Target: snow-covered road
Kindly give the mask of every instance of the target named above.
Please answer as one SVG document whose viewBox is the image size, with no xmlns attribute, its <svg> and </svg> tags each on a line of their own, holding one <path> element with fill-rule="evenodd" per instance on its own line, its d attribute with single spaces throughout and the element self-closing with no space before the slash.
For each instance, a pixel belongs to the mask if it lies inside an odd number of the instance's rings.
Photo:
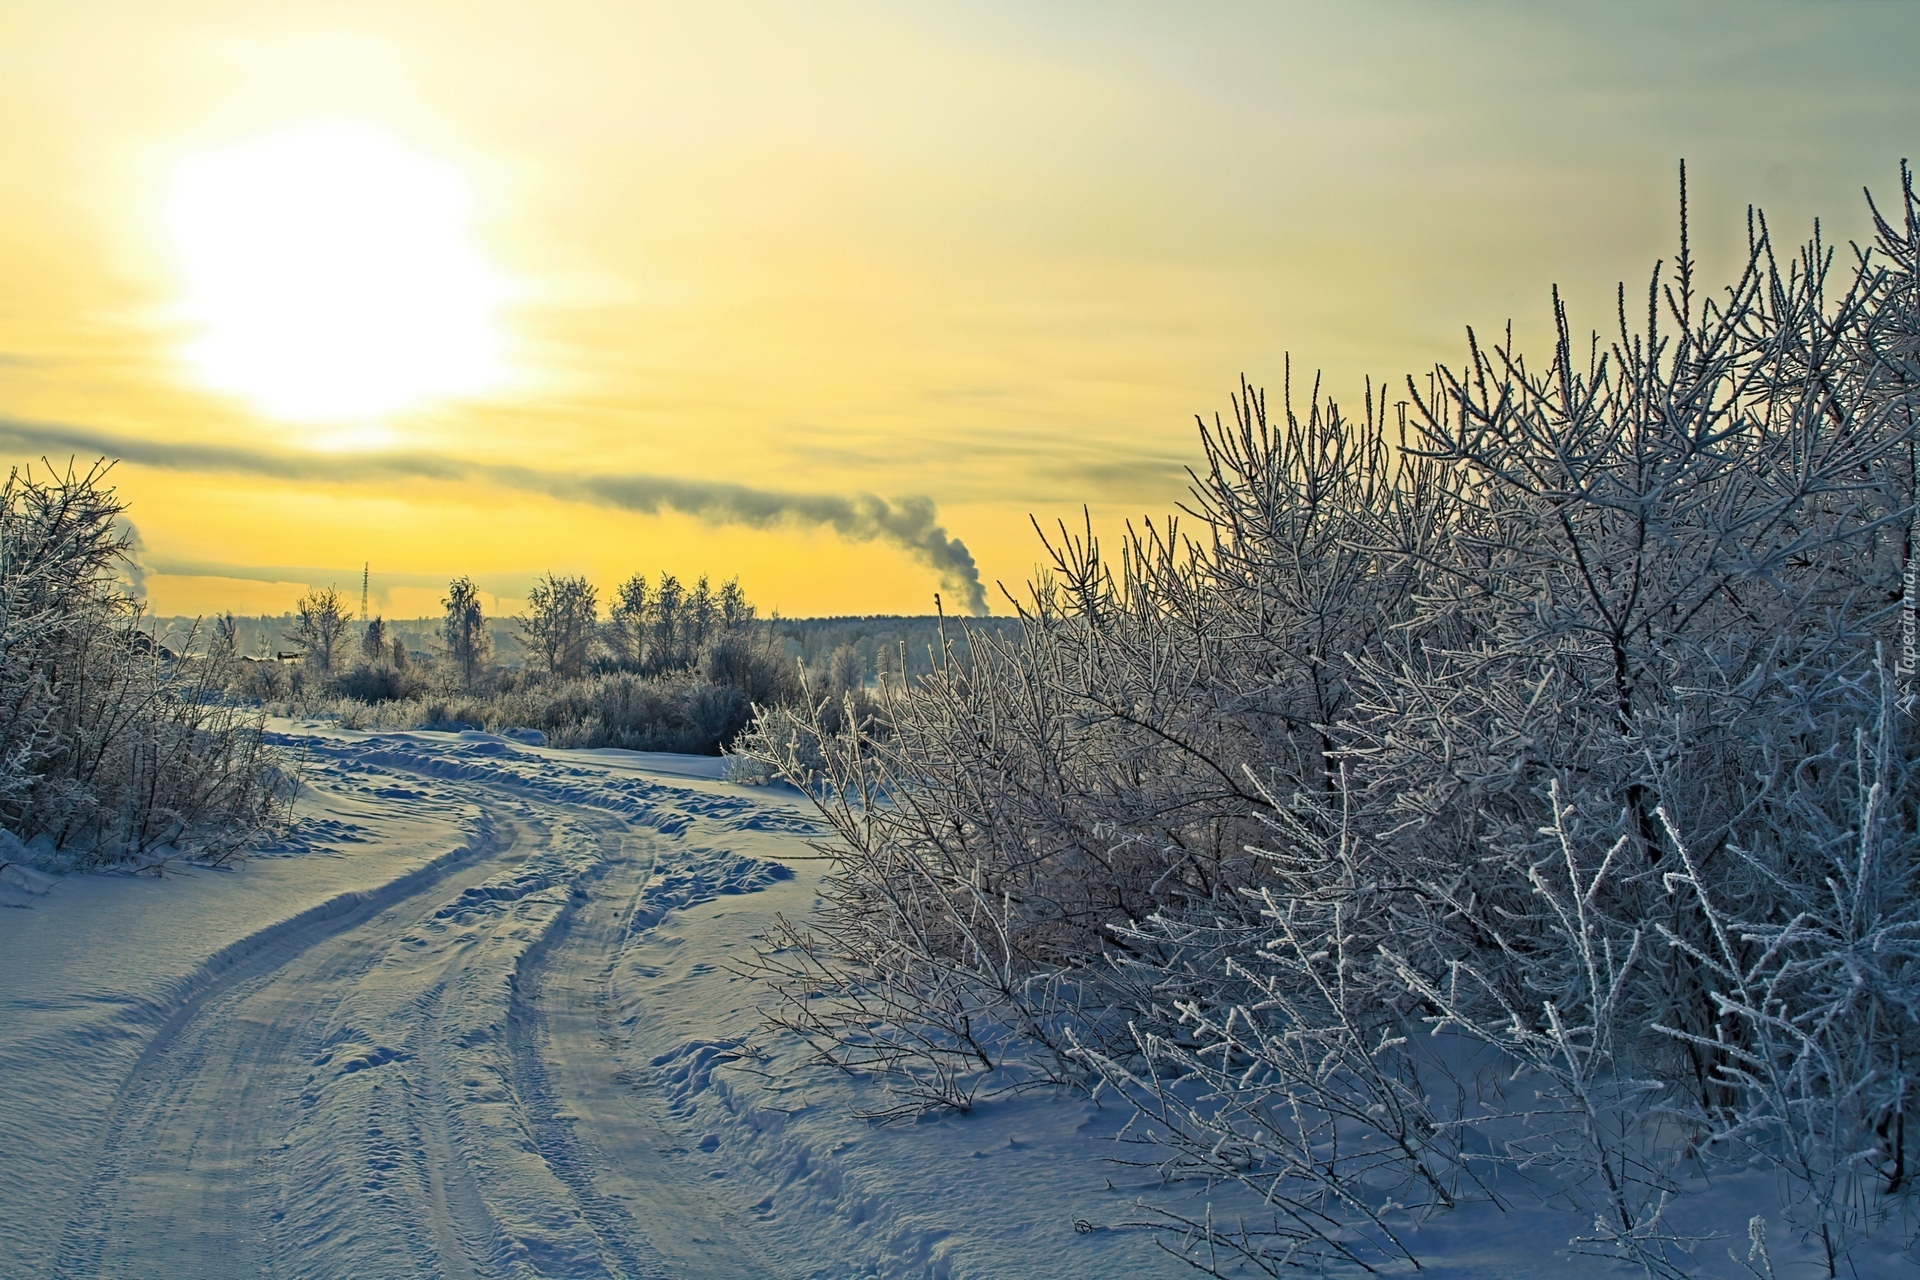
<svg viewBox="0 0 1920 1280">
<path fill-rule="evenodd" d="M 729 968 L 776 909 L 804 915 L 812 878 L 792 871 L 810 829 L 790 792 L 750 791 L 713 780 L 704 761 L 534 749 L 478 734 L 362 735 L 305 730 L 280 737 L 309 783 L 300 823 L 277 857 L 165 881 L 71 877 L 31 911 L 0 911 L 0 1122 L 8 1136 L 0 1173 L 0 1276 L 381 1277 L 1137 1274 L 1180 1268 L 1137 1233 L 1074 1233 L 1062 1186 L 1117 1196 L 1094 1163 L 1066 1173 L 1044 1148 L 1084 1146 L 1097 1120 L 1086 1106 L 1028 1107 L 885 1130 L 856 1121 L 791 1058 L 742 1055 L 754 1027 L 751 986 Z M 974 1184 L 955 1197 L 956 1159 Z"/>
</svg>

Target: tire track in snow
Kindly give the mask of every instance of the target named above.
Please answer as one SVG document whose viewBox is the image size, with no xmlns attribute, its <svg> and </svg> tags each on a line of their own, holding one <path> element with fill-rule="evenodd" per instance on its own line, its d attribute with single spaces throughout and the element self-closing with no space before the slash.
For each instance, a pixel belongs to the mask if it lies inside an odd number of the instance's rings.
<svg viewBox="0 0 1920 1280">
<path fill-rule="evenodd" d="M 346 893 L 221 949 L 186 980 L 178 1006 L 162 1023 L 116 1094 L 92 1158 L 93 1174 L 63 1232 L 52 1275 L 78 1279 L 113 1274 L 148 1275 L 147 1263 L 136 1257 L 125 1272 L 115 1272 L 107 1242 L 117 1227 L 139 1215 L 126 1192 L 141 1180 L 160 1143 L 157 1128 L 183 1114 L 200 1117 L 181 1162 L 189 1172 L 201 1147 L 240 1147 L 243 1136 L 228 1131 L 218 1110 L 207 1107 L 193 1086 L 204 1079 L 207 1063 L 219 1060 L 219 1050 L 207 1042 L 209 1029 L 235 1026 L 234 1008 L 268 984 L 291 960 L 420 899 L 431 898 L 444 884 L 482 875 L 488 860 L 506 847 L 490 824 L 481 820 L 466 841 L 411 872 L 373 889 Z M 255 1051 L 278 1054 L 292 1038 L 289 1028 L 267 1028 Z M 146 1253 L 165 1244 L 148 1238 L 141 1248 Z"/>
<path fill-rule="evenodd" d="M 544 1050 L 552 1041 L 540 1008 L 543 991 L 542 970 L 570 956 L 565 945 L 573 913 L 598 876 L 590 877 L 553 930 L 524 956 L 516 971 L 509 1005 L 506 1036 L 517 1092 L 535 1144 L 550 1169 L 571 1192 L 587 1224 L 611 1256 L 610 1275 L 620 1275 L 620 1259 L 646 1256 L 651 1274 L 665 1275 L 661 1261 L 630 1212 L 595 1186 L 594 1171 L 607 1163 L 575 1137 L 574 1126 L 577 1117 L 564 1110 L 550 1078 Z"/>
<path fill-rule="evenodd" d="M 116 1099 L 87 1189 L 67 1219 L 54 1276 L 134 1276 L 574 1276 L 626 1280 L 669 1274 L 648 1235 L 698 1225 L 702 1274 L 768 1276 L 780 1271 L 698 1187 L 676 1186 L 658 1114 L 625 1084 L 605 1046 L 611 975 L 627 943 L 677 905 L 765 884 L 770 865 L 686 841 L 696 824 L 743 830 L 805 830 L 805 822 L 759 803 L 492 750 L 486 743 L 303 739 L 316 783 L 400 804 L 479 812 L 470 844 L 383 888 L 317 909 L 226 950 L 142 1055 Z"/>
<path fill-rule="evenodd" d="M 594 1206 L 610 1223 L 672 1224 L 666 1235 L 652 1237 L 670 1274 L 754 1280 L 793 1273 L 764 1246 L 753 1219 L 727 1209 L 679 1163 L 685 1141 L 665 1124 L 666 1100 L 656 1089 L 638 1083 L 620 1055 L 628 1040 L 615 1027 L 620 1001 L 614 986 L 616 970 L 633 940 L 660 923 L 668 911 L 792 877 L 789 869 L 715 849 L 678 847 L 678 843 L 649 839 L 658 848 L 642 874 L 595 877 L 557 932 L 527 955 L 517 987 L 512 1024 L 516 1062 L 537 1120 L 535 1140 L 553 1145 L 552 1165 L 576 1189 L 582 1206 Z"/>
<path fill-rule="evenodd" d="M 522 963 L 562 922 L 582 883 L 608 865 L 604 841 L 568 814 L 551 814 L 528 824 L 522 844 L 540 846 L 522 861 L 444 901 L 386 944 L 382 960 L 335 1010 L 315 1060 L 308 1107 L 289 1135 L 298 1169 L 286 1182 L 296 1188 L 334 1184 L 362 1173 L 342 1160 L 343 1138 L 364 1114 L 380 1121 L 366 1130 L 383 1141 L 366 1147 L 364 1195 L 294 1205 L 306 1236 L 342 1231 L 369 1214 L 392 1230 L 414 1231 L 417 1220 L 446 1205 L 440 1236 L 458 1241 L 458 1251 L 441 1246 L 436 1264 L 469 1264 L 479 1275 L 563 1275 L 621 1280 L 656 1275 L 643 1234 L 616 1230 L 578 1197 L 554 1146 L 528 1141 L 540 1123 L 522 1066 L 512 1053 L 511 1008 Z M 425 1146 L 443 1147 L 469 1194 L 451 1198 L 435 1190 L 429 1165 L 403 1169 L 383 1145 L 404 1101 Z M 365 1272 L 378 1261 L 358 1239 L 349 1250 Z M 423 1007 L 422 988 L 432 991 L 433 1017 Z"/>
</svg>

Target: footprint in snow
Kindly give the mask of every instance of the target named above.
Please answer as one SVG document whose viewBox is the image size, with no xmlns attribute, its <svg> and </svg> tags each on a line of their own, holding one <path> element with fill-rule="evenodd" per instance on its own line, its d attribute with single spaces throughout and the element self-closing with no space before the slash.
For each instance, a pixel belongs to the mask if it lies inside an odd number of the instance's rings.
<svg viewBox="0 0 1920 1280">
<path fill-rule="evenodd" d="M 386 1065 L 393 1062 L 402 1062 L 410 1060 L 413 1055 L 385 1046 L 378 1046 L 368 1052 L 353 1057 L 342 1062 L 337 1075 L 342 1076 Z"/>
</svg>

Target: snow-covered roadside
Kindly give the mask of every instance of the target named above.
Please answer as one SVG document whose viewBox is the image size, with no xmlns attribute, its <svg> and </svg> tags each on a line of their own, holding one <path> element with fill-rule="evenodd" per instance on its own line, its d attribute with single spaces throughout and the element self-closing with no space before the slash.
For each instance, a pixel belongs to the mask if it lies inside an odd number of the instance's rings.
<svg viewBox="0 0 1920 1280">
<path fill-rule="evenodd" d="M 1076 1161 L 1106 1117 L 1079 1103 L 1029 1102 L 911 1126 L 873 1127 L 846 1114 L 856 1083 L 803 1068 L 792 1045 L 750 1060 L 738 1050 L 758 1036 L 751 986 L 730 969 L 777 910 L 805 914 L 816 874 L 792 792 L 737 788 L 710 778 L 717 762 L 540 749 L 479 734 L 358 734 L 277 725 L 308 784 L 293 837 L 236 869 L 153 877 L 69 876 L 0 921 L 0 1132 L 0 1275 L 129 1275 L 1135 1275 L 1185 1272 L 1138 1234 L 1074 1231 L 1082 1191 L 1124 1207 L 1100 1156 Z"/>
<path fill-rule="evenodd" d="M 761 1029 L 758 990 L 737 971 L 777 911 L 797 920 L 812 910 L 819 873 L 796 794 L 721 783 L 714 760 L 542 749 L 481 734 L 358 734 L 282 724 L 275 729 L 309 784 L 290 839 L 236 869 L 153 878 L 87 876 L 16 886 L 28 909 L 0 911 L 0 1276 L 515 1276 L 1074 1277 L 1190 1275 L 1139 1226 L 1141 1200 L 1203 1218 L 1208 1197 L 1117 1161 L 1120 1111 L 1075 1097 L 1030 1094 L 912 1123 L 874 1124 L 852 1114 L 878 1102 L 878 1085 L 817 1068 L 799 1044 Z M 1513 1185 L 1504 1208 L 1481 1204 L 1401 1229 L 1431 1276 L 1482 1277 L 1618 1273 L 1607 1263 L 1566 1256 L 1580 1216 Z M 1681 1215 L 1733 1235 L 1702 1246 L 1702 1274 L 1742 1275 L 1726 1253 L 1751 1208 L 1773 1202 L 1778 1190 L 1760 1176 L 1722 1181 Z M 1892 1249 L 1863 1252 L 1859 1275 L 1907 1273 Z M 1776 1263 L 1810 1258 L 1778 1223 L 1770 1236 Z M 1216 1190 L 1216 1219 L 1249 1207 Z"/>
<path fill-rule="evenodd" d="M 161 1030 L 222 976 L 277 945 L 297 944 L 299 934 L 367 913 L 485 848 L 490 835 L 469 805 L 410 815 L 381 800 L 326 788 L 304 796 L 296 838 L 245 864 L 227 869 L 183 868 L 167 876 L 83 875 L 56 878 L 19 910 L 0 910 L 0 1133 L 6 1134 L 0 1181 L 0 1275 L 47 1275 L 64 1223 L 63 1211 L 93 1172 L 93 1159 L 117 1091 Z"/>
</svg>

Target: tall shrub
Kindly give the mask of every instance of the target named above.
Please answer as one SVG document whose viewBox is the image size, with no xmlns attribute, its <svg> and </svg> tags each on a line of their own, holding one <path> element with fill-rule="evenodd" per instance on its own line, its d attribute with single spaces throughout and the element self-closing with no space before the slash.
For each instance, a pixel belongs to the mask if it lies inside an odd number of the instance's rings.
<svg viewBox="0 0 1920 1280">
<path fill-rule="evenodd" d="M 107 463 L 79 471 L 14 471 L 0 491 L 0 823 L 16 837 L 36 844 L 47 859 L 82 864 L 152 861 L 171 850 L 219 860 L 233 855 L 269 821 L 276 769 L 261 741 L 257 717 L 223 702 L 216 662 L 183 663 L 139 629 L 140 612 L 118 581 L 130 543 L 117 517 L 126 509 L 107 482 Z"/>
<path fill-rule="evenodd" d="M 1231 422 L 1204 423 L 1189 519 L 1131 528 L 1113 558 L 1088 532 L 1051 538 L 1052 572 L 1029 590 L 1019 646 L 973 636 L 971 668 L 943 667 L 893 701 L 884 733 L 825 723 L 761 737 L 758 753 L 811 785 L 838 838 L 823 912 L 764 959 L 784 1012 L 832 1061 L 884 1069 L 909 1105 L 965 1105 L 981 1091 L 1084 1070 L 1139 1108 L 1138 1134 L 1170 1174 L 1246 1185 L 1269 1218 L 1229 1233 L 1190 1222 L 1190 1238 L 1268 1271 L 1304 1258 L 1410 1258 L 1381 1202 L 1444 1207 L 1488 1192 L 1475 1169 L 1522 1166 L 1593 1206 L 1595 1229 L 1579 1246 L 1678 1275 L 1681 1244 L 1663 1218 L 1680 1159 L 1774 1162 L 1800 1187 L 1787 1212 L 1837 1260 L 1908 1185 L 1907 1066 L 1920 1046 L 1914 754 L 1896 669 L 1915 514 L 1916 205 L 1908 184 L 1901 219 L 1843 265 L 1819 236 L 1783 258 L 1756 216 L 1743 273 L 1718 295 L 1701 289 L 1683 226 L 1679 255 L 1631 309 L 1623 287 L 1613 337 L 1580 341 L 1555 295 L 1556 346 L 1544 364 L 1470 335 L 1466 362 L 1349 415 L 1314 389 L 1302 412 L 1243 386 Z M 1462 1055 L 1486 1054 L 1515 1085 L 1473 1097 L 1447 1083 Z"/>
</svg>

